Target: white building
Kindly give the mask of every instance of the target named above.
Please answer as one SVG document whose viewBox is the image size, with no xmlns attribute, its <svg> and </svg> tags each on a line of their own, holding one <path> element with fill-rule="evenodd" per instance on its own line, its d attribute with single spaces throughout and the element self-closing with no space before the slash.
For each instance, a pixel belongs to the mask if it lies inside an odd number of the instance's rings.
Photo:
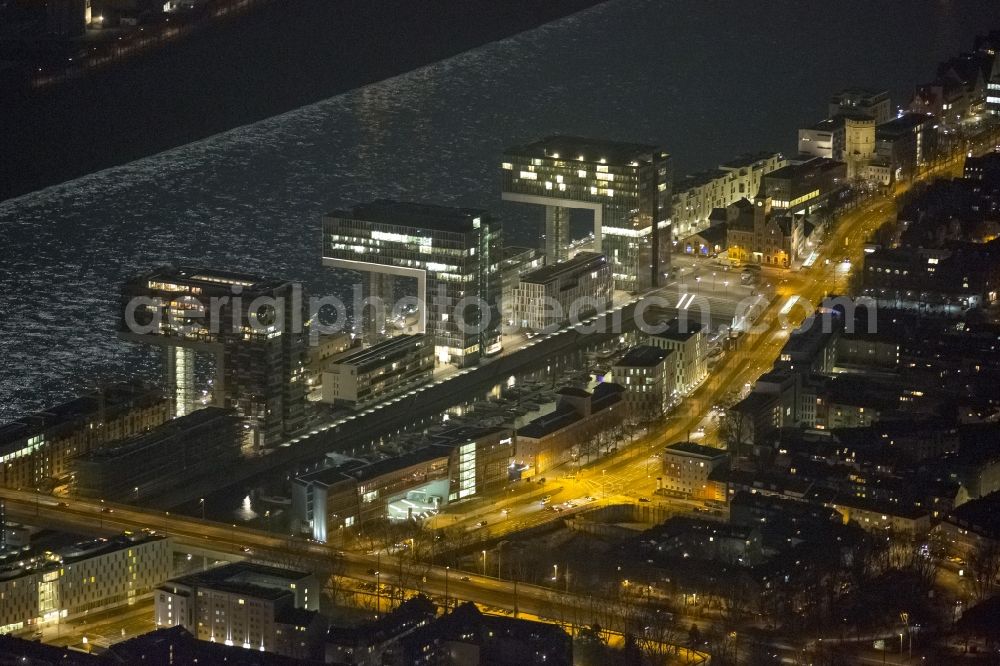
<svg viewBox="0 0 1000 666">
<path fill-rule="evenodd" d="M 58 622 L 98 610 L 125 604 L 130 605 L 168 578 L 172 571 L 172 551 L 169 539 L 149 534 L 140 534 L 76 543 L 53 551 L 27 552 L 21 557 L 7 557 L 0 567 L 0 633 L 19 631 L 27 627 Z"/>
<path fill-rule="evenodd" d="M 512 308 L 515 326 L 534 331 L 539 331 L 584 319 L 595 313 L 608 309 L 612 305 L 613 287 L 611 267 L 604 255 L 592 252 L 581 252 L 571 259 L 542 267 L 521 276 L 518 288 L 514 292 Z"/>
<path fill-rule="evenodd" d="M 707 361 L 703 336 L 703 327 L 697 323 L 675 319 L 664 325 L 659 325 L 663 330 L 649 335 L 646 342 L 650 345 L 662 349 L 675 352 L 673 355 L 676 360 L 674 386 L 676 391 L 683 396 L 691 392 L 707 375 Z"/>
<path fill-rule="evenodd" d="M 620 361 L 614 364 L 612 371 L 615 382 L 626 387 L 625 404 L 631 418 L 639 422 L 656 419 L 666 413 L 675 400 L 676 364 L 675 352 L 666 349 L 645 345 L 631 348 Z"/>
<path fill-rule="evenodd" d="M 753 198 L 759 190 L 764 175 L 785 166 L 786 162 L 781 153 L 765 152 L 740 156 L 714 169 L 689 176 L 677 184 L 672 202 L 672 224 L 675 239 L 679 240 L 709 227 L 709 218 L 714 208 L 724 208 L 743 198 Z"/>
<path fill-rule="evenodd" d="M 240 562 L 167 581 L 155 591 L 155 621 L 158 626 L 182 626 L 199 639 L 299 657 L 309 652 L 307 643 L 314 642 L 321 623 L 319 613 L 304 614 L 299 611 L 318 611 L 321 590 L 315 576 L 309 573 L 255 564 Z M 300 641 L 289 642 L 288 632 L 303 634 Z"/>
</svg>

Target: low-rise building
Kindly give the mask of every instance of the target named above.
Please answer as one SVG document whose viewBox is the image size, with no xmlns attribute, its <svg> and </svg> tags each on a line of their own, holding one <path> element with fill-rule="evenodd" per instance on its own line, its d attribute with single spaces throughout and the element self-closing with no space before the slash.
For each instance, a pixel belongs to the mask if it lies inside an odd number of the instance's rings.
<svg viewBox="0 0 1000 666">
<path fill-rule="evenodd" d="M 682 239 L 708 228 L 712 211 L 717 208 L 724 208 L 742 199 L 756 196 L 765 175 L 780 168 L 787 163 L 781 153 L 764 151 L 758 153 L 742 155 L 721 165 L 716 169 L 689 175 L 677 184 L 672 205 L 672 226 L 675 239 Z"/>
<path fill-rule="evenodd" d="M 839 496 L 825 504 L 841 514 L 845 523 L 852 521 L 864 529 L 870 531 L 888 530 L 898 534 L 926 535 L 931 528 L 930 513 L 923 509 L 909 505 L 891 502 L 879 502 L 845 494 Z"/>
<path fill-rule="evenodd" d="M 676 318 L 664 324 L 657 325 L 645 339 L 645 344 L 672 352 L 676 363 L 675 368 L 676 375 L 673 381 L 674 391 L 681 395 L 686 395 L 695 389 L 707 375 L 708 371 L 704 335 L 705 330 L 702 324 Z"/>
<path fill-rule="evenodd" d="M 295 479 L 292 488 L 293 510 L 302 525 L 310 527 L 315 540 L 325 542 L 332 531 L 357 526 L 378 519 L 406 520 L 434 513 L 443 505 L 502 487 L 508 481 L 510 461 L 514 454 L 513 433 L 508 428 L 460 426 L 427 437 L 421 447 L 399 456 L 369 463 L 356 460 L 308 473 Z"/>
<path fill-rule="evenodd" d="M 331 626 L 326 636 L 325 662 L 333 664 L 349 664 L 353 666 L 379 666 L 400 664 L 402 657 L 399 641 L 414 631 L 433 622 L 437 615 L 437 607 L 431 600 L 421 594 L 407 600 L 391 612 L 369 622 L 349 627 Z"/>
<path fill-rule="evenodd" d="M 169 540 L 161 536 L 145 534 L 125 535 L 109 539 L 101 538 L 50 549 L 22 551 L 13 559 L 7 557 L 0 567 L 0 633 L 15 632 L 33 626 L 56 623 L 109 607 L 134 603 L 169 577 L 172 572 L 172 552 Z"/>
<path fill-rule="evenodd" d="M 158 389 L 142 384 L 112 384 L 89 394 L 39 412 L 26 415 L 10 423 L 0 426 L 0 484 L 10 487 L 38 488 L 46 489 L 68 482 L 73 459 L 116 441 L 127 438 L 159 426 L 172 417 L 171 403 Z"/>
<path fill-rule="evenodd" d="M 675 352 L 657 347 L 642 345 L 630 349 L 611 369 L 615 381 L 625 387 L 625 407 L 629 414 L 628 418 L 636 422 L 648 422 L 656 420 L 666 414 L 675 401 L 676 365 Z"/>
<path fill-rule="evenodd" d="M 169 580 L 158 587 L 154 595 L 156 624 L 160 627 L 181 626 L 200 640 L 239 646 L 254 650 L 273 652 L 300 659 L 322 658 L 326 621 L 318 612 L 321 588 L 314 574 L 305 572 L 245 562 L 240 562 Z"/>
<path fill-rule="evenodd" d="M 890 166 L 893 181 L 913 179 L 922 167 L 936 157 L 938 139 L 935 118 L 922 113 L 906 113 L 886 123 L 876 126 L 876 155 Z"/>
<path fill-rule="evenodd" d="M 367 348 L 348 352 L 329 361 L 322 372 L 322 388 L 323 402 L 353 409 L 360 409 L 410 389 L 431 379 L 435 367 L 434 347 L 430 338 L 423 334 L 396 336 Z"/>
<path fill-rule="evenodd" d="M 741 203 L 737 208 L 737 213 L 726 226 L 727 256 L 730 262 L 737 264 L 751 263 L 789 268 L 799 256 L 804 236 L 802 215 L 780 214 L 772 210 L 772 197 L 760 193 L 751 205 Z"/>
<path fill-rule="evenodd" d="M 657 490 L 666 494 L 701 500 L 726 501 L 726 485 L 709 479 L 714 470 L 729 463 L 729 454 L 724 450 L 688 442 L 677 442 L 666 447 L 663 457 L 662 482 Z"/>
<path fill-rule="evenodd" d="M 515 315 L 514 311 L 515 293 L 519 286 L 521 276 L 544 266 L 546 262 L 545 256 L 539 249 L 517 246 L 508 246 L 503 248 L 503 259 L 501 263 L 502 288 L 501 309 L 504 326 L 511 326 L 515 324 Z"/>
<path fill-rule="evenodd" d="M 572 448 L 603 431 L 621 424 L 626 416 L 624 401 L 625 388 L 618 384 L 605 382 L 599 384 L 592 393 L 579 389 L 561 389 L 558 405 L 554 411 L 538 418 L 518 430 L 516 437 L 515 465 L 526 470 L 531 474 L 540 474 L 570 459 Z"/>
<path fill-rule="evenodd" d="M 762 192 L 769 196 L 775 209 L 790 213 L 803 212 L 808 213 L 825 203 L 829 198 L 843 187 L 847 177 L 847 165 L 843 162 L 821 157 L 815 157 L 803 162 L 793 163 L 766 175 Z M 755 203 L 762 197 L 759 191 Z"/>
<path fill-rule="evenodd" d="M 571 259 L 548 265 L 521 275 L 519 285 L 513 296 L 513 320 L 515 326 L 532 331 L 540 331 L 583 320 L 596 313 L 608 309 L 612 303 L 613 285 L 611 266 L 603 254 L 591 252 L 580 252 Z"/>
<path fill-rule="evenodd" d="M 239 419 L 234 410 L 209 406 L 170 421 L 147 433 L 124 440 L 115 445 L 92 452 L 74 461 L 73 487 L 80 495 L 104 499 L 134 500 L 156 494 L 203 476 L 218 474 L 240 459 L 242 434 Z"/>
<path fill-rule="evenodd" d="M 416 630 L 401 641 L 402 659 L 398 663 L 410 666 L 432 666 L 445 663 L 467 666 L 571 666 L 573 662 L 572 639 L 559 625 L 528 620 L 482 614 L 474 603 L 468 602 L 433 622 Z"/>
</svg>

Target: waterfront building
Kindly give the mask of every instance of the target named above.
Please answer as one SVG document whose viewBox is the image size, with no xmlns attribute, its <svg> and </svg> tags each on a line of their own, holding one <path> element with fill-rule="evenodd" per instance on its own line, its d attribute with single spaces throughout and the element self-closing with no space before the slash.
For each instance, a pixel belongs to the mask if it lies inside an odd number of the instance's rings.
<svg viewBox="0 0 1000 666">
<path fill-rule="evenodd" d="M 270 652 L 301 659 L 321 658 L 323 651 L 322 645 L 327 626 L 324 618 L 317 612 L 322 589 L 313 573 L 246 562 L 239 562 L 168 580 L 155 589 L 154 596 L 155 623 L 159 627 L 181 626 L 200 640 Z"/>
<path fill-rule="evenodd" d="M 672 201 L 672 227 L 674 238 L 678 240 L 706 229 L 714 209 L 724 208 L 741 199 L 756 196 L 765 175 L 785 165 L 785 161 L 781 153 L 765 151 L 757 153 L 742 155 L 713 169 L 687 176 L 675 186 Z"/>
<path fill-rule="evenodd" d="M 80 457 L 74 461 L 73 487 L 75 492 L 87 497 L 132 501 L 166 491 L 200 477 L 219 474 L 239 460 L 242 436 L 240 420 L 232 409 L 208 407 L 174 419 L 146 433 L 123 440 Z"/>
<path fill-rule="evenodd" d="M 852 87 L 841 90 L 830 97 L 828 108 L 828 114 L 831 118 L 841 114 L 867 117 L 873 119 L 877 125 L 886 122 L 891 118 L 892 111 L 888 91 L 877 91 L 870 89 L 858 87 Z"/>
<path fill-rule="evenodd" d="M 25 415 L 14 421 L 0 426 L 0 484 L 10 487 L 49 489 L 68 482 L 73 460 L 116 441 L 136 435 L 161 425 L 172 416 L 171 403 L 157 388 L 139 383 L 117 383 L 102 387 L 94 392 L 44 410 Z"/>
<path fill-rule="evenodd" d="M 434 370 L 434 350 L 433 341 L 423 334 L 396 336 L 367 348 L 348 352 L 328 362 L 322 373 L 322 402 L 354 409 L 359 409 L 402 392 L 430 380 Z"/>
<path fill-rule="evenodd" d="M 760 200 L 763 193 L 769 196 L 773 207 L 791 214 L 798 212 L 810 213 L 843 187 L 847 174 L 847 165 L 839 161 L 816 157 L 803 162 L 793 163 L 765 175 L 763 188 L 758 194 L 756 200 Z"/>
<path fill-rule="evenodd" d="M 727 260 L 736 265 L 750 263 L 790 268 L 794 260 L 798 258 L 803 238 L 803 216 L 791 214 L 780 214 L 772 210 L 773 198 L 760 193 L 753 202 L 740 202 L 736 207 L 736 213 L 726 227 Z"/>
<path fill-rule="evenodd" d="M 630 349 L 612 368 L 612 374 L 616 382 L 625 387 L 625 406 L 631 420 L 635 422 L 649 422 L 661 417 L 669 410 L 675 400 L 677 371 L 677 364 L 674 351 L 647 345 L 641 345 Z"/>
<path fill-rule="evenodd" d="M 518 288 L 514 291 L 512 305 L 514 326 L 532 331 L 540 331 L 561 326 L 571 322 L 578 322 L 610 308 L 613 300 L 613 286 L 611 266 L 604 255 L 592 252 L 580 252 L 571 259 L 544 266 L 521 275 Z"/>
<path fill-rule="evenodd" d="M 908 113 L 876 127 L 876 155 L 890 165 L 893 181 L 914 179 L 920 169 L 936 157 L 938 138 L 935 118 L 922 113 Z"/>
<path fill-rule="evenodd" d="M 508 246 L 503 249 L 503 259 L 501 263 L 502 287 L 501 307 L 504 326 L 514 326 L 514 304 L 515 292 L 520 284 L 520 277 L 524 274 L 545 266 L 545 257 L 539 249 L 515 246 Z"/>
<path fill-rule="evenodd" d="M 172 550 L 168 538 L 144 533 L 97 539 L 55 547 L 18 552 L 15 558 L 6 557 L 0 568 L 0 633 L 16 632 L 29 627 L 56 623 L 119 605 L 131 605 L 169 577 L 172 571 Z"/>
<path fill-rule="evenodd" d="M 428 436 L 422 446 L 402 455 L 374 462 L 355 460 L 302 475 L 294 480 L 292 488 L 293 511 L 302 526 L 310 527 L 314 539 L 325 542 L 333 531 L 357 526 L 379 519 L 407 520 L 434 514 L 442 505 L 501 488 L 508 480 L 510 463 L 514 453 L 513 434 L 508 428 L 461 426 Z"/>
<path fill-rule="evenodd" d="M 301 284 L 228 271 L 170 266 L 159 268 L 128 280 L 123 288 L 119 338 L 160 347 L 165 355 L 165 381 L 174 400 L 176 417 L 188 414 L 198 406 L 200 397 L 195 381 L 196 354 L 202 353 L 214 359 L 214 374 L 211 390 L 215 406 L 235 408 L 247 425 L 245 446 L 249 448 L 272 447 L 304 427 L 305 391 L 304 371 L 306 332 L 305 307 Z"/>
<path fill-rule="evenodd" d="M 655 331 L 647 336 L 645 344 L 672 352 L 672 357 L 676 360 L 675 377 L 671 382 L 676 392 L 684 396 L 694 390 L 707 375 L 707 352 L 704 339 L 705 329 L 701 324 L 675 318 L 657 326 Z"/>
<path fill-rule="evenodd" d="M 524 476 L 531 476 L 543 473 L 571 459 L 573 448 L 607 430 L 622 424 L 627 416 L 624 401 L 625 388 L 619 384 L 606 382 L 598 384 L 592 393 L 576 388 L 564 388 L 559 391 L 559 399 L 555 410 L 534 420 L 517 430 L 514 466 L 524 471 Z"/>
<path fill-rule="evenodd" d="M 381 200 L 328 214 L 323 220 L 323 266 L 356 271 L 362 273 L 364 294 L 371 304 L 364 308 L 365 334 L 373 342 L 381 338 L 387 310 L 396 308 L 394 289 L 397 277 L 416 281 L 415 297 L 409 295 L 421 313 L 417 331 L 431 336 L 437 361 L 462 367 L 476 364 L 480 359 L 500 351 L 500 320 L 502 237 L 500 222 L 483 210 Z"/>
<path fill-rule="evenodd" d="M 525 145 L 505 149 L 502 165 L 502 196 L 504 200 L 543 206 L 545 210 L 544 246 L 547 263 L 552 264 L 569 258 L 570 239 L 569 210 L 574 208 L 592 210 L 594 221 L 592 251 L 604 254 L 610 262 L 616 289 L 635 291 L 660 285 L 669 270 L 672 238 L 670 225 L 671 175 L 669 154 L 654 146 L 569 136 L 553 136 Z"/>
</svg>

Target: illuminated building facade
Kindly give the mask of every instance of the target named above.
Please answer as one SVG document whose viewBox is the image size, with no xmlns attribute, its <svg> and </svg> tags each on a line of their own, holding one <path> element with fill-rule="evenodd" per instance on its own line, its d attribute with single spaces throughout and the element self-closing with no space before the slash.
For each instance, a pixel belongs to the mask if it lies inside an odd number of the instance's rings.
<svg viewBox="0 0 1000 666">
<path fill-rule="evenodd" d="M 305 572 L 245 562 L 238 562 L 167 581 L 154 590 L 155 624 L 162 627 L 182 626 L 199 639 L 304 659 L 316 656 L 314 652 L 321 649 L 326 624 L 318 613 L 321 588 L 314 574 Z"/>
<path fill-rule="evenodd" d="M 195 384 L 195 355 L 202 352 L 214 359 L 213 397 L 215 406 L 235 408 L 245 422 L 247 448 L 271 447 L 304 427 L 306 318 L 303 293 L 300 284 L 239 273 L 183 267 L 164 267 L 130 279 L 123 288 L 119 338 L 163 348 L 165 381 L 174 399 L 176 416 L 184 416 L 199 406 L 201 396 Z"/>
<path fill-rule="evenodd" d="M 365 295 L 373 303 L 355 315 L 365 319 L 366 335 L 374 342 L 382 336 L 387 310 L 394 309 L 393 289 L 395 277 L 416 280 L 416 305 L 421 313 L 419 329 L 433 339 L 435 356 L 438 362 L 464 366 L 475 365 L 482 357 L 500 352 L 500 321 L 502 234 L 500 223 L 483 210 L 381 200 L 357 206 L 348 211 L 337 211 L 326 216 L 323 223 L 323 266 L 358 271 L 363 275 Z"/>
<path fill-rule="evenodd" d="M 0 633 L 16 632 L 32 626 L 52 624 L 106 608 L 126 604 L 131 605 L 169 577 L 172 571 L 172 550 L 169 539 L 149 534 L 140 534 L 90 540 L 50 550 L 21 552 L 17 558 L 0 565 Z"/>
<path fill-rule="evenodd" d="M 512 296 L 513 324 L 518 327 L 535 331 L 539 331 L 574 321 L 578 322 L 596 313 L 607 309 L 612 305 L 613 285 L 610 266 L 605 256 L 594 252 L 580 252 L 571 259 L 542 267 L 521 276 L 519 286 Z"/>
<path fill-rule="evenodd" d="M 0 427 L 0 484 L 11 487 L 50 489 L 68 482 L 73 460 L 116 441 L 139 434 L 162 424 L 172 417 L 171 402 L 156 388 L 141 384 L 112 384 L 89 394 L 39 412 L 31 413 Z"/>
<path fill-rule="evenodd" d="M 730 261 L 736 264 L 751 263 L 789 268 L 796 257 L 801 243 L 803 222 L 800 215 L 780 215 L 772 211 L 772 197 L 765 195 L 758 195 L 752 203 L 745 201 L 737 205 L 737 215 L 727 225 L 726 231 L 727 245 L 727 255 Z"/>
<path fill-rule="evenodd" d="M 553 136 L 526 145 L 507 148 L 501 164 L 503 200 L 545 206 L 545 230 L 544 247 L 547 263 L 552 264 L 569 258 L 570 241 L 569 210 L 574 208 L 592 210 L 594 222 L 592 251 L 604 253 L 611 265 L 615 288 L 632 291 L 658 286 L 669 269 L 671 245 L 671 172 L 669 155 L 655 146 L 567 136 Z"/>
<path fill-rule="evenodd" d="M 368 348 L 349 352 L 329 362 L 322 373 L 322 393 L 324 402 L 354 409 L 358 409 L 406 390 L 431 379 L 434 368 L 434 351 L 432 339 L 423 334 L 397 336 Z"/>
</svg>

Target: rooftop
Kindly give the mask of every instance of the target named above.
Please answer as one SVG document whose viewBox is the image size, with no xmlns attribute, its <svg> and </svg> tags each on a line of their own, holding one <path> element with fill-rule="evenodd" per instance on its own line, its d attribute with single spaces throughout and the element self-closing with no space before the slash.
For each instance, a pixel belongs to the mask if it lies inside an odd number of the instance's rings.
<svg viewBox="0 0 1000 666">
<path fill-rule="evenodd" d="M 491 222 L 490 214 L 482 209 L 452 207 L 429 204 L 388 200 L 383 199 L 355 206 L 348 211 L 339 210 L 331 213 L 326 217 L 338 219 L 354 219 L 403 227 L 461 233 L 473 231 L 482 221 Z"/>
<path fill-rule="evenodd" d="M 520 278 L 521 282 L 536 284 L 546 284 L 564 275 L 577 273 L 583 271 L 600 269 L 608 264 L 607 260 L 604 254 L 593 252 L 580 252 L 572 258 L 553 264 L 547 265 L 523 274 Z"/>
<path fill-rule="evenodd" d="M 677 442 L 666 447 L 666 451 L 671 451 L 713 459 L 729 455 L 725 450 L 713 447 L 706 446 L 691 442 Z"/>
<path fill-rule="evenodd" d="M 163 266 L 145 273 L 136 279 L 142 280 L 171 283 L 187 286 L 198 286 L 212 288 L 228 288 L 236 286 L 253 290 L 271 289 L 287 284 L 287 281 L 274 278 L 269 278 L 253 274 L 201 267 L 181 266 Z"/>
<path fill-rule="evenodd" d="M 290 593 L 292 589 L 291 585 L 312 576 L 307 572 L 264 565 L 244 561 L 228 564 L 203 571 L 169 580 L 162 587 L 168 590 L 172 584 L 242 593 L 260 598 L 275 599 Z"/>
<path fill-rule="evenodd" d="M 730 170 L 748 167 L 758 162 L 770 159 L 776 156 L 780 159 L 781 153 L 774 151 L 761 151 L 756 153 L 749 153 L 740 155 L 720 165 L 720 169 Z"/>
<path fill-rule="evenodd" d="M 614 365 L 621 367 L 652 367 L 661 364 L 672 352 L 656 347 L 646 345 L 642 345 L 631 348 L 619 362 Z"/>
<path fill-rule="evenodd" d="M 506 154 L 524 155 L 531 157 L 544 157 L 593 163 L 606 163 L 619 166 L 632 165 L 633 162 L 649 162 L 654 152 L 659 152 L 659 148 L 653 145 L 623 142 L 574 136 L 557 135 L 547 137 L 525 145 L 508 147 L 505 151 Z"/>
<path fill-rule="evenodd" d="M 702 325 L 696 322 L 683 321 L 678 318 L 674 318 L 667 323 L 665 329 L 659 332 L 651 334 L 655 337 L 679 341 L 685 341 L 702 332 Z"/>
<path fill-rule="evenodd" d="M 406 334 L 396 336 L 363 349 L 350 350 L 330 361 L 330 365 L 355 365 L 359 366 L 381 360 L 387 355 L 408 349 L 415 349 L 427 342 L 426 336 L 422 334 Z"/>
<path fill-rule="evenodd" d="M 885 123 L 881 124 L 876 127 L 876 139 L 891 139 L 904 136 L 913 132 L 914 128 L 932 122 L 932 119 L 928 116 L 916 113 L 907 113 Z"/>
</svg>

